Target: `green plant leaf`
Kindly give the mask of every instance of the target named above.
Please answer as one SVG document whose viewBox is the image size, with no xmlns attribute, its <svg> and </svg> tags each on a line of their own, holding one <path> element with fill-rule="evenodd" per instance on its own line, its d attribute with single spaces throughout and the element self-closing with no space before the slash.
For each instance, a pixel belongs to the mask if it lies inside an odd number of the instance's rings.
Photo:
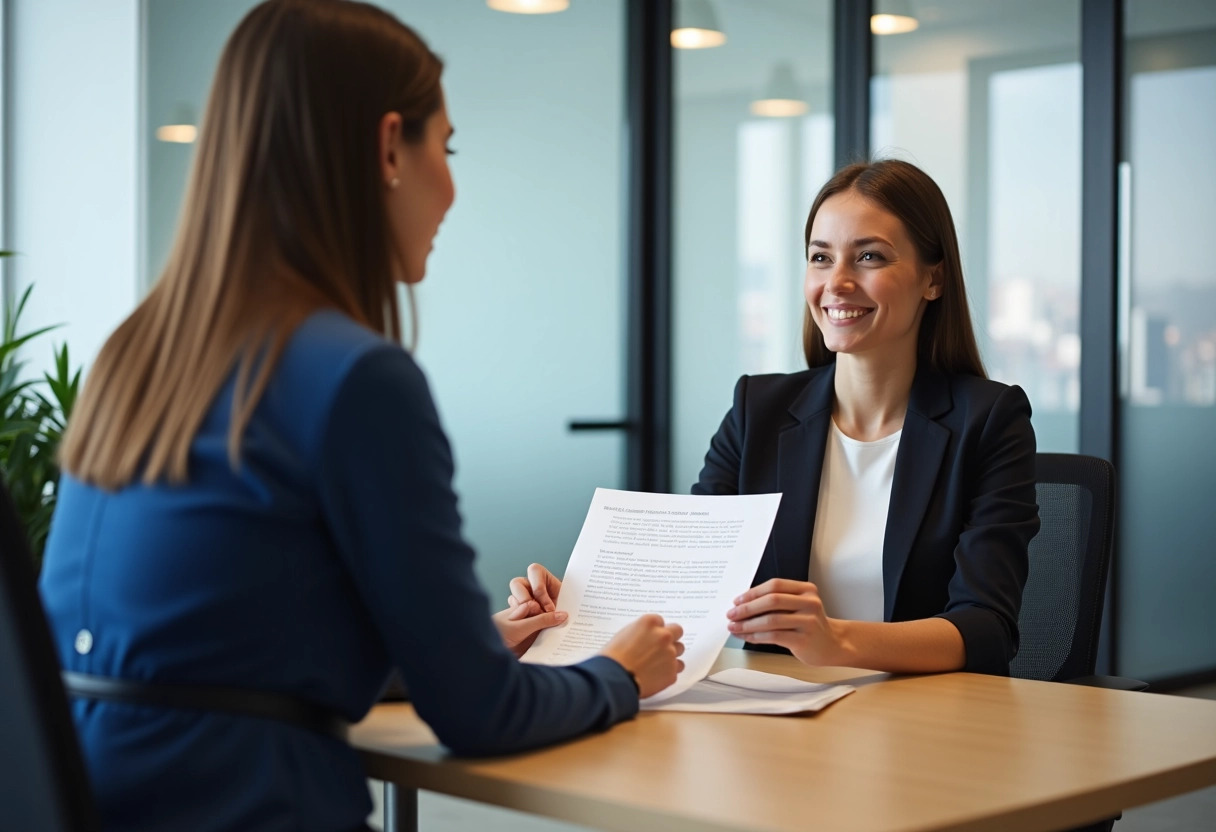
<svg viewBox="0 0 1216 832">
<path fill-rule="evenodd" d="M 67 344 L 55 348 L 53 369 L 36 379 L 22 379 L 22 371 L 27 363 L 19 357 L 30 341 L 59 327 L 49 326 L 18 335 L 20 320 L 33 289 L 27 287 L 14 307 L 5 312 L 3 323 L 3 339 L 0 343 L 0 468 L 27 533 L 37 566 L 39 565 L 57 499 L 60 474 L 57 459 L 58 449 L 80 389 L 81 369 L 72 369 Z M 12 252 L 0 251 L 0 257 L 11 256 Z"/>
</svg>

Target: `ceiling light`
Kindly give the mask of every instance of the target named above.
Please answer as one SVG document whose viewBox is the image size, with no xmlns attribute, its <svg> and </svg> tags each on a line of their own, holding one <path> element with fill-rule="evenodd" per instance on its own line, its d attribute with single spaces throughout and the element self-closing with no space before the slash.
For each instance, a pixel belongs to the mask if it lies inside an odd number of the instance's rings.
<svg viewBox="0 0 1216 832">
<path fill-rule="evenodd" d="M 157 139 L 164 142 L 175 143 L 193 143 L 197 137 L 197 127 L 190 124 L 171 124 L 158 127 L 155 133 Z"/>
<path fill-rule="evenodd" d="M 791 117 L 805 114 L 808 110 L 808 105 L 794 76 L 790 62 L 781 62 L 775 66 L 765 87 L 763 97 L 752 102 L 750 108 L 751 114 L 766 117 Z"/>
<path fill-rule="evenodd" d="M 565 11 L 569 6 L 569 0 L 487 0 L 487 6 L 492 9 L 503 12 L 521 14 L 544 14 Z"/>
<path fill-rule="evenodd" d="M 871 16 L 870 23 L 871 32 L 875 35 L 887 35 L 907 33 L 915 30 L 919 27 L 919 22 L 913 13 L 908 0 L 882 0 L 875 6 L 882 11 Z"/>
<path fill-rule="evenodd" d="M 193 143 L 197 137 L 197 130 L 193 108 L 186 104 L 182 103 L 177 105 L 170 123 L 162 125 L 156 129 L 155 135 L 158 140 L 171 143 Z"/>
<path fill-rule="evenodd" d="M 676 18 L 675 25 L 671 33 L 671 43 L 673 47 L 681 49 L 700 49 L 720 46 L 726 42 L 726 36 L 719 24 L 713 8 L 708 0 L 681 0 L 676 8 Z"/>
</svg>

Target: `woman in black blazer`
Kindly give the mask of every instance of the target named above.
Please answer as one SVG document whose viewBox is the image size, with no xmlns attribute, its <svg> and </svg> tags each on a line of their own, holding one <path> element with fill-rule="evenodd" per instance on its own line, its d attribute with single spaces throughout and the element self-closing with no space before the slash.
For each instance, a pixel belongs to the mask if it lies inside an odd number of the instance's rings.
<svg viewBox="0 0 1216 832">
<path fill-rule="evenodd" d="M 942 192 L 924 172 L 905 161 L 887 160 L 844 167 L 820 191 L 807 218 L 804 347 L 809 370 L 800 373 L 744 377 L 736 385 L 733 407 L 714 436 L 694 494 L 783 493 L 782 501 L 754 584 L 728 613 L 730 631 L 756 649 L 789 651 L 808 664 L 846 665 L 897 672 L 974 671 L 1005 675 L 1018 646 L 1017 619 L 1027 572 L 1027 548 L 1039 525 L 1035 493 L 1035 442 L 1028 399 L 1020 388 L 987 380 L 972 330 L 954 224 Z M 535 563 L 526 577 L 512 580 L 512 605 L 534 599 L 548 610 L 561 582 Z M 836 598 L 842 607 L 871 609 L 870 621 L 835 617 L 821 595 Z M 854 496 L 846 511 L 830 499 L 834 493 Z M 864 468 L 885 449 L 885 468 Z M 832 551 L 838 540 L 849 556 Z"/>
</svg>

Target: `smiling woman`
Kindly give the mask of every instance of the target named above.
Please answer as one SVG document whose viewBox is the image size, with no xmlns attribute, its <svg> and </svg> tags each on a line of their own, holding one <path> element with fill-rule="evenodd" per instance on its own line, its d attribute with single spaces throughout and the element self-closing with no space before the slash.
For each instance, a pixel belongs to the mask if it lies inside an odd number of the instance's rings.
<svg viewBox="0 0 1216 832">
<path fill-rule="evenodd" d="M 809 314 L 831 352 L 851 355 L 863 360 L 895 364 L 907 363 L 914 358 L 919 325 L 926 305 L 938 297 L 941 270 L 924 264 L 897 217 L 851 190 L 828 198 L 817 214 L 807 247 L 808 263 L 804 288 Z"/>
<path fill-rule="evenodd" d="M 888 160 L 844 167 L 819 191 L 806 222 L 804 351 L 810 369 L 804 373 L 745 377 L 737 383 L 734 406 L 713 440 L 694 493 L 718 494 L 784 492 L 773 535 L 752 587 L 728 614 L 731 631 L 753 648 L 787 650 L 809 664 L 837 664 L 900 672 L 925 672 L 959 669 L 1005 674 L 1017 647 L 1017 620 L 1027 568 L 1027 545 L 1039 527 L 1034 487 L 1034 439 L 1028 402 L 1020 389 L 987 380 L 975 346 L 952 219 L 940 190 L 926 174 L 906 162 Z"/>
<path fill-rule="evenodd" d="M 924 360 L 941 372 L 986 376 L 978 350 L 970 316 L 956 231 L 946 200 L 937 184 L 917 167 L 899 160 L 885 160 L 869 164 L 855 164 L 842 169 L 823 187 L 811 207 L 804 232 L 809 269 L 805 286 L 808 304 L 804 319 L 803 346 L 808 366 L 817 367 L 836 361 L 837 350 L 825 342 L 825 329 L 816 318 L 817 305 L 811 298 L 813 275 L 824 268 L 829 240 L 819 239 L 833 233 L 838 247 L 850 242 L 866 266 L 887 277 L 892 266 L 901 273 L 908 269 L 918 272 L 920 280 L 928 280 L 923 292 L 924 304 L 918 303 L 913 350 L 894 355 Z"/>
<path fill-rule="evenodd" d="M 969 319 L 954 227 L 941 191 L 927 175 L 909 163 L 889 160 L 843 168 L 819 191 L 807 220 L 804 343 L 809 370 L 800 373 L 745 376 L 737 383 L 733 407 L 714 436 L 694 494 L 783 493 L 771 538 L 751 589 L 740 596 L 728 614 L 730 630 L 750 648 L 791 652 L 807 664 L 840 665 L 898 672 L 974 671 L 1005 675 L 1018 646 L 1017 620 L 1027 573 L 1027 548 L 1039 525 L 1035 492 L 1035 440 L 1024 392 L 985 378 Z M 541 567 L 510 583 L 517 604 L 559 593 L 561 584 Z"/>
</svg>

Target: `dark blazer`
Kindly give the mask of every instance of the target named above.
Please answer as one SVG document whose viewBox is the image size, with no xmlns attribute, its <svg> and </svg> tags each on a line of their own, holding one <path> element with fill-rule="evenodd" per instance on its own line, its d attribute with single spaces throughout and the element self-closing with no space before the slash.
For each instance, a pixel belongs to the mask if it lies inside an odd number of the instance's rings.
<svg viewBox="0 0 1216 832">
<path fill-rule="evenodd" d="M 898 449 L 883 548 L 884 621 L 904 621 L 940 616 L 954 623 L 964 638 L 967 671 L 1005 675 L 1018 646 L 1018 616 L 1028 569 L 1027 545 L 1040 528 L 1035 489 L 1035 442 L 1028 399 L 1020 388 L 972 376 L 947 376 L 922 368 L 916 375 Z M 772 534 L 752 585 L 777 577 L 807 581 L 810 547 L 834 396 L 834 364 L 798 373 L 741 377 L 735 389 L 734 404 L 713 439 L 693 494 L 783 493 Z"/>
</svg>

